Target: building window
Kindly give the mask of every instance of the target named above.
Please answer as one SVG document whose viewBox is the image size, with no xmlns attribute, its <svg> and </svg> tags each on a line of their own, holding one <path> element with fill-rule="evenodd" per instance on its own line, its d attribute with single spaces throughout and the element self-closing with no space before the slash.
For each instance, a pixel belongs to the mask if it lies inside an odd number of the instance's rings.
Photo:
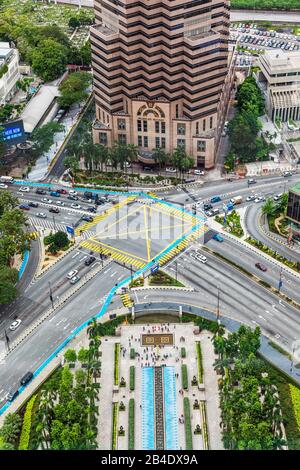
<svg viewBox="0 0 300 470">
<path fill-rule="evenodd" d="M 196 134 L 199 134 L 199 124 L 200 123 L 196 122 Z"/>
<path fill-rule="evenodd" d="M 147 121 L 145 120 L 143 120 L 143 131 L 146 132 L 147 132 Z"/>
<path fill-rule="evenodd" d="M 137 123 L 137 128 L 138 132 L 141 132 L 142 131 L 142 127 L 141 120 L 138 120 Z"/>
<path fill-rule="evenodd" d="M 155 132 L 158 133 L 160 132 L 160 122 L 159 121 L 155 121 Z"/>
<path fill-rule="evenodd" d="M 165 122 L 161 122 L 161 133 L 164 134 L 165 134 L 166 131 Z"/>
<path fill-rule="evenodd" d="M 203 131 L 207 130 L 206 129 L 206 121 L 204 118 L 203 123 Z"/>
<path fill-rule="evenodd" d="M 107 133 L 101 133 L 103 132 L 99 133 L 99 142 L 101 145 L 105 145 L 106 146 L 108 142 Z"/>
<path fill-rule="evenodd" d="M 163 150 L 166 146 L 166 140 L 163 136 L 161 139 L 161 148 L 163 148 Z"/>
<path fill-rule="evenodd" d="M 155 139 L 155 147 L 158 148 L 160 147 L 160 139 L 161 138 L 157 137 Z"/>
<path fill-rule="evenodd" d="M 176 108 L 176 118 L 180 117 L 179 116 L 179 106 L 177 103 Z"/>
<path fill-rule="evenodd" d="M 213 117 L 210 117 L 210 129 L 212 129 L 213 125 Z"/>
<path fill-rule="evenodd" d="M 126 134 L 119 134 L 118 136 L 118 140 L 119 144 L 126 145 L 127 141 L 126 136 Z"/>
<path fill-rule="evenodd" d="M 181 135 L 185 135 L 186 131 L 186 125 L 181 123 L 178 123 L 177 126 L 177 134 Z"/>
<path fill-rule="evenodd" d="M 125 119 L 118 119 L 117 122 L 118 130 L 125 130 L 126 128 L 126 123 Z"/>
<path fill-rule="evenodd" d="M 198 140 L 197 143 L 197 151 L 200 152 L 205 152 L 206 150 L 206 141 Z"/>
<path fill-rule="evenodd" d="M 142 136 L 139 135 L 138 138 L 138 146 L 141 147 L 142 147 Z"/>
<path fill-rule="evenodd" d="M 148 147 L 148 137 L 146 136 L 144 136 L 144 147 Z"/>
<path fill-rule="evenodd" d="M 178 149 L 179 147 L 184 149 L 185 147 L 185 139 L 177 139 L 177 145 Z"/>
</svg>

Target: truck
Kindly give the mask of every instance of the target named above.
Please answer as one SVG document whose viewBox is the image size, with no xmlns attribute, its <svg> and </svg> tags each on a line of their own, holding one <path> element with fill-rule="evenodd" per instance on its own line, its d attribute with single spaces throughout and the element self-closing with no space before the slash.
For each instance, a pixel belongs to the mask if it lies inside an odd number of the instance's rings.
<svg viewBox="0 0 300 470">
<path fill-rule="evenodd" d="M 10 176 L 0 176 L 0 182 L 3 183 L 8 183 L 13 184 L 14 182 L 14 178 Z"/>
<path fill-rule="evenodd" d="M 243 200 L 242 196 L 237 196 L 232 198 L 231 197 L 230 202 L 235 205 L 240 204 L 241 204 Z"/>
</svg>

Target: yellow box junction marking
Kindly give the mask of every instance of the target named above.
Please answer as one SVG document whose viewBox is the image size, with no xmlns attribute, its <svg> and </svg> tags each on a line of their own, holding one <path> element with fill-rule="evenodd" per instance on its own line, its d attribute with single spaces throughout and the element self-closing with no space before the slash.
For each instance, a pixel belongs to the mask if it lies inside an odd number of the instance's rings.
<svg viewBox="0 0 300 470">
<path fill-rule="evenodd" d="M 128 293 L 124 294 L 121 294 L 121 299 L 123 303 L 124 306 L 127 307 L 131 307 L 133 304 L 133 302 Z"/>
<path fill-rule="evenodd" d="M 80 245 L 92 251 L 105 254 L 106 256 L 110 256 L 117 261 L 121 263 L 125 263 L 129 265 L 133 265 L 139 269 L 143 268 L 146 265 L 147 261 L 140 258 L 135 257 L 129 253 L 123 252 L 112 247 L 104 244 L 92 239 L 90 239 L 80 243 Z"/>
</svg>

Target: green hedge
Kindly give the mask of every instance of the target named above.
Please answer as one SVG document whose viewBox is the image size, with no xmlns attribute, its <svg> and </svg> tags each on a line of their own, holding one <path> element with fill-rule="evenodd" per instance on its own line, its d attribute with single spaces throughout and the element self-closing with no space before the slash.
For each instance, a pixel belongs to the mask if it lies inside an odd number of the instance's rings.
<svg viewBox="0 0 300 470">
<path fill-rule="evenodd" d="M 119 385 L 119 368 L 120 350 L 120 343 L 115 343 L 114 356 L 114 384 L 115 386 Z"/>
<path fill-rule="evenodd" d="M 196 344 L 197 359 L 198 369 L 198 379 L 199 383 L 203 384 L 203 371 L 202 356 L 201 345 L 199 341 L 197 341 Z"/>
<path fill-rule="evenodd" d="M 204 401 L 201 401 L 200 403 L 202 418 L 202 435 L 204 443 L 204 446 L 205 450 L 208 450 L 209 448 L 208 434 L 207 425 L 206 408 L 206 405 Z"/>
<path fill-rule="evenodd" d="M 185 347 L 182 347 L 181 350 L 181 358 L 186 358 L 186 351 Z"/>
<path fill-rule="evenodd" d="M 32 411 L 37 395 L 33 395 L 32 397 L 27 404 L 26 409 L 24 415 L 22 428 L 19 445 L 19 450 L 28 450 L 28 447 L 30 438 L 32 419 Z"/>
<path fill-rule="evenodd" d="M 128 444 L 128 450 L 134 450 L 134 432 L 135 420 L 134 422 L 135 416 L 135 403 L 133 398 L 132 397 L 129 401 L 129 421 Z"/>
<path fill-rule="evenodd" d="M 134 366 L 130 366 L 130 391 L 133 391 L 135 388 L 135 368 Z"/>
<path fill-rule="evenodd" d="M 190 407 L 189 397 L 184 397 L 183 403 L 184 405 L 184 414 L 185 434 L 186 446 L 186 450 L 193 450 L 192 430 L 191 426 Z"/>
<path fill-rule="evenodd" d="M 188 390 L 188 380 L 187 365 L 183 364 L 181 367 L 182 379 L 182 387 L 184 390 Z"/>
<path fill-rule="evenodd" d="M 118 414 L 119 404 L 120 403 L 116 402 L 114 403 L 113 404 L 112 423 L 112 450 L 117 450 L 117 428 Z"/>
<path fill-rule="evenodd" d="M 132 348 L 130 350 L 130 359 L 135 359 L 135 350 L 136 349 Z"/>
</svg>

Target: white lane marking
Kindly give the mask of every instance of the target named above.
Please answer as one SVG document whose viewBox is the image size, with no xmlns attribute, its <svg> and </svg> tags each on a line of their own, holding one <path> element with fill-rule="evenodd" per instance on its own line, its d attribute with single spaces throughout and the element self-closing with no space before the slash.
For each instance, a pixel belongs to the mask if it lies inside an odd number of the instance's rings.
<svg viewBox="0 0 300 470">
<path fill-rule="evenodd" d="M 112 277 L 116 275 L 117 273 L 117 271 L 116 271 L 109 276 Z"/>
<path fill-rule="evenodd" d="M 82 261 L 86 258 L 87 258 L 87 255 L 83 257 L 79 260 L 81 262 Z"/>
<path fill-rule="evenodd" d="M 266 310 L 265 311 L 266 313 L 273 317 L 274 316 L 270 311 Z"/>
<path fill-rule="evenodd" d="M 267 321 L 262 315 L 258 315 L 259 317 L 260 318 L 267 322 Z"/>
<path fill-rule="evenodd" d="M 72 257 L 72 259 L 76 258 L 80 253 L 81 252 L 79 252 L 75 253 Z"/>
</svg>

